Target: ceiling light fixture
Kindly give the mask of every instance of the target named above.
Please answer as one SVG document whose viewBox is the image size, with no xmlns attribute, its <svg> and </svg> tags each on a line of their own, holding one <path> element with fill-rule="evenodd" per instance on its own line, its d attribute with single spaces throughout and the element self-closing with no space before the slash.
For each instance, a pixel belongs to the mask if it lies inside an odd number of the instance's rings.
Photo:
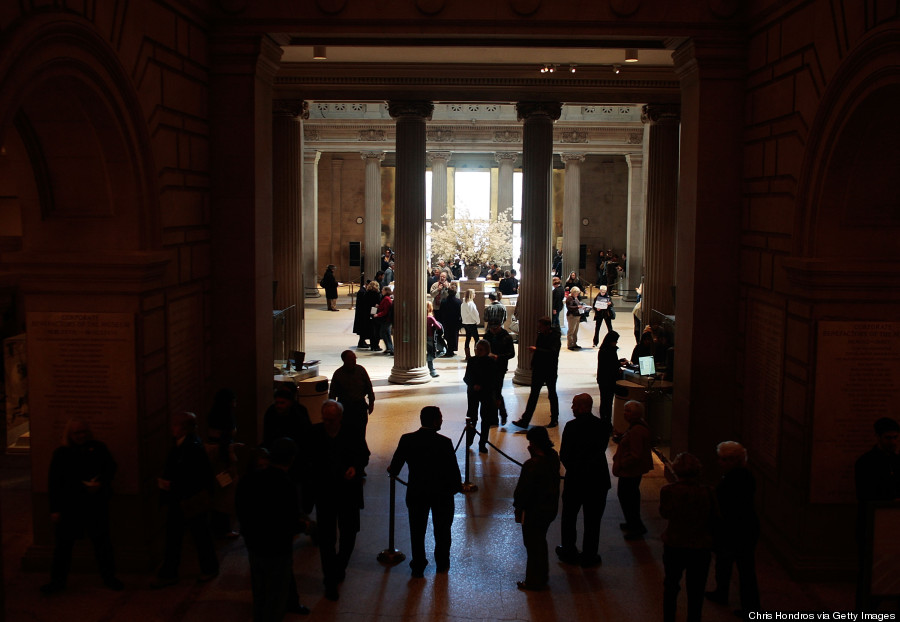
<svg viewBox="0 0 900 622">
<path fill-rule="evenodd" d="M 569 70 L 571 73 L 575 73 L 577 65 L 575 64 L 570 64 L 569 66 Z"/>
<path fill-rule="evenodd" d="M 313 60 L 327 60 L 326 50 L 326 46 L 322 45 L 313 46 Z"/>
<path fill-rule="evenodd" d="M 638 62 L 638 50 L 633 48 L 628 48 L 630 49 L 626 49 L 625 60 L 626 63 L 634 63 Z"/>
<path fill-rule="evenodd" d="M 543 73 L 547 73 L 550 69 L 549 70 L 549 65 L 545 64 L 541 67 L 540 72 Z"/>
<path fill-rule="evenodd" d="M 621 65 L 617 64 L 613 64 L 612 67 L 615 74 L 619 74 L 621 70 Z"/>
</svg>

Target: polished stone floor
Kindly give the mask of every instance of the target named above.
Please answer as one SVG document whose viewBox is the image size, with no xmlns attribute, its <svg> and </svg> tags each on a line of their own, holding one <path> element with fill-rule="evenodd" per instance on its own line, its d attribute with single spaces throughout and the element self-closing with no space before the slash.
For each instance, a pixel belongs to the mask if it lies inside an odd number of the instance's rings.
<svg viewBox="0 0 900 622">
<path fill-rule="evenodd" d="M 559 521 L 553 523 L 548 536 L 551 550 L 550 590 L 526 594 L 516 589 L 516 581 L 524 578 L 525 557 L 519 526 L 514 523 L 511 502 L 519 467 L 493 450 L 487 456 L 458 449 L 460 464 L 468 458 L 477 492 L 457 496 L 453 529 L 452 568 L 448 574 L 435 574 L 432 563 L 422 579 L 412 579 L 406 562 L 392 567 L 380 564 L 376 558 L 388 546 L 389 478 L 384 473 L 400 434 L 418 428 L 418 412 L 423 405 L 439 404 L 444 416 L 444 433 L 456 442 L 462 433 L 466 407 L 462 357 L 436 361 L 440 377 L 425 385 L 400 386 L 387 383 L 392 357 L 364 351 L 358 357 L 374 380 L 377 402 L 367 430 L 372 457 L 368 471 L 361 534 L 337 603 L 323 599 L 318 552 L 303 535 L 295 543 L 295 568 L 301 600 L 313 609 L 307 620 L 447 621 L 656 620 L 661 618 L 662 573 L 660 533 L 664 525 L 657 512 L 659 487 L 665 482 L 660 465 L 643 480 L 643 514 L 650 530 L 644 540 L 626 542 L 617 526 L 623 518 L 612 486 L 601 532 L 602 566 L 587 570 L 557 563 L 551 549 L 559 543 Z M 49 598 L 37 592 L 47 575 L 21 571 L 20 559 L 31 540 L 30 481 L 27 464 L 13 461 L 3 472 L 1 493 L 6 621 L 72 622 L 89 621 L 231 622 L 251 620 L 249 576 L 246 551 L 241 540 L 220 543 L 221 575 L 209 584 L 197 585 L 194 556 L 187 549 L 180 584 L 158 592 L 147 589 L 152 576 L 121 574 L 127 588 L 118 594 L 104 589 L 95 575 L 74 574 L 66 592 Z M 759 552 L 762 604 L 768 610 L 848 610 L 852 605 L 852 585 L 845 583 L 798 583 L 791 580 L 764 545 Z M 323 300 L 310 301 L 307 310 L 307 357 L 321 359 L 320 373 L 329 377 L 339 363 L 340 350 L 357 344 L 346 294 L 342 296 L 340 313 L 325 312 Z M 561 425 L 571 418 L 571 397 L 583 391 L 597 396 L 595 380 L 596 350 L 567 351 L 563 346 L 560 363 Z M 509 426 L 492 430 L 490 441 L 519 461 L 527 459 L 525 436 Z M 620 355 L 629 356 L 634 343 L 628 305 L 622 304 L 614 327 L 622 334 Z M 396 549 L 409 554 L 408 527 L 400 489 L 396 517 Z M 706 603 L 704 621 L 736 620 L 731 610 L 738 606 L 735 582 L 729 607 Z M 527 397 L 527 387 L 511 387 L 507 381 L 506 400 L 511 415 L 519 415 Z M 544 425 L 550 418 L 545 392 L 532 423 Z M 579 344 L 589 347 L 594 323 L 582 324 Z M 549 431 L 557 443 L 562 427 Z"/>
</svg>

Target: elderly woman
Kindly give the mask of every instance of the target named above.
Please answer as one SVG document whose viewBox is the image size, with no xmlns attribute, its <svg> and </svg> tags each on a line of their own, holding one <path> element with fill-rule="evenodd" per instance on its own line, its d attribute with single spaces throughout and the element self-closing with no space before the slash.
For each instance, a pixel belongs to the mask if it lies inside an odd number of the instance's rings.
<svg viewBox="0 0 900 622">
<path fill-rule="evenodd" d="M 676 482 L 664 486 L 660 491 L 660 515 L 668 520 L 668 524 L 661 536 L 664 546 L 663 559 L 664 571 L 663 622 L 674 622 L 676 617 L 677 601 L 682 575 L 686 575 L 687 611 L 687 622 L 700 622 L 705 588 L 710 564 L 714 522 L 718 513 L 715 494 L 710 487 L 700 485 L 701 464 L 698 458 L 689 453 L 680 453 L 673 462 L 672 469 L 677 478 Z"/>
<path fill-rule="evenodd" d="M 569 290 L 569 294 L 565 301 L 566 311 L 566 320 L 568 324 L 567 341 L 567 346 L 569 350 L 580 350 L 581 348 L 577 344 L 577 339 L 579 327 L 581 319 L 581 312 L 582 306 L 579 300 L 581 291 L 577 286 Z"/>
<path fill-rule="evenodd" d="M 547 534 L 550 525 L 556 517 L 558 509 L 560 486 L 560 461 L 545 427 L 531 427 L 525 436 L 529 442 L 528 450 L 531 457 L 524 463 L 514 494 L 515 521 L 522 524 L 523 541 L 527 554 L 526 573 L 525 580 L 517 582 L 517 587 L 521 590 L 540 590 L 546 588 L 549 572 Z"/>
<path fill-rule="evenodd" d="M 593 340 L 594 348 L 599 344 L 599 332 L 601 324 L 605 322 L 608 333 L 613 331 L 611 321 L 615 317 L 613 307 L 612 297 L 608 294 L 608 287 L 605 285 L 601 285 L 598 292 L 593 301 L 594 316 L 595 326 Z"/>
<path fill-rule="evenodd" d="M 755 565 L 755 549 L 759 538 L 760 528 L 754 504 L 755 488 L 755 479 L 747 467 L 747 451 L 739 442 L 725 441 L 717 446 L 718 463 L 724 474 L 715 489 L 721 516 L 716 532 L 715 549 L 716 562 L 715 566 L 716 588 L 705 596 L 714 602 L 726 605 L 733 567 L 736 563 L 738 569 L 741 610 L 745 612 L 760 610 L 759 593 Z"/>
</svg>

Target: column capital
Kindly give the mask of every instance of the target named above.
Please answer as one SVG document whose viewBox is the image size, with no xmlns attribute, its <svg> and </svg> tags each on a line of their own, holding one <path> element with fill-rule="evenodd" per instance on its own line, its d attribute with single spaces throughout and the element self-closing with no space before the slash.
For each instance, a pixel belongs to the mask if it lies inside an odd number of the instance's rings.
<svg viewBox="0 0 900 622">
<path fill-rule="evenodd" d="M 494 157 L 495 161 L 501 164 L 505 162 L 509 162 L 513 164 L 518 160 L 519 156 L 519 152 L 495 152 Z"/>
<path fill-rule="evenodd" d="M 557 102 L 527 102 L 519 102 L 516 104 L 517 120 L 521 121 L 536 118 L 545 118 L 554 121 L 558 120 L 561 115 L 561 103 Z"/>
<path fill-rule="evenodd" d="M 452 152 L 448 151 L 433 151 L 426 153 L 426 163 L 431 164 L 435 161 L 441 161 L 448 162 L 452 155 Z"/>
<path fill-rule="evenodd" d="M 309 149 L 304 151 L 303 156 L 304 163 L 309 164 L 317 164 L 319 161 L 321 156 L 321 152 L 313 149 Z"/>
<path fill-rule="evenodd" d="M 680 122 L 680 106 L 676 104 L 647 104 L 642 107 L 641 119 L 642 123 L 654 125 L 659 124 L 676 124 Z"/>
<path fill-rule="evenodd" d="M 292 118 L 309 119 L 309 105 L 307 101 L 300 99 L 272 99 L 272 105 L 273 115 L 280 116 L 288 116 Z"/>
<path fill-rule="evenodd" d="M 566 164 L 567 167 L 570 162 L 580 162 L 584 161 L 585 157 L 584 153 L 564 152 L 560 153 L 560 157 Z"/>
<path fill-rule="evenodd" d="M 633 152 L 626 154 L 626 161 L 630 167 L 639 167 L 643 165 L 644 158 L 642 152 Z"/>
<path fill-rule="evenodd" d="M 368 160 L 372 159 L 380 162 L 384 160 L 386 154 L 382 151 L 364 151 L 360 153 L 362 160 Z"/>
<path fill-rule="evenodd" d="M 434 104 L 429 101 L 388 101 L 388 110 L 391 117 L 395 119 L 406 117 L 414 117 L 423 118 L 426 120 L 431 120 L 432 115 L 434 108 Z"/>
</svg>

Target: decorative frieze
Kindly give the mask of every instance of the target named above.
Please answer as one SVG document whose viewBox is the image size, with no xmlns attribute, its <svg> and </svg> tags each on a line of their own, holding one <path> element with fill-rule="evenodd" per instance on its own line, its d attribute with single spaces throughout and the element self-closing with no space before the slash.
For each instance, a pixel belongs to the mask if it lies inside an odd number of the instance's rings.
<svg viewBox="0 0 900 622">
<path fill-rule="evenodd" d="M 359 142 L 383 142 L 387 139 L 384 130 L 378 130 L 370 129 L 368 130 L 363 130 L 359 132 Z"/>
<path fill-rule="evenodd" d="M 494 133 L 493 142 L 502 143 L 516 143 L 521 142 L 522 138 L 521 132 L 511 130 L 495 131 Z"/>
<path fill-rule="evenodd" d="M 575 130 L 572 131 L 562 132 L 559 137 L 559 142 L 566 143 L 588 143 L 588 133 Z"/>
</svg>

